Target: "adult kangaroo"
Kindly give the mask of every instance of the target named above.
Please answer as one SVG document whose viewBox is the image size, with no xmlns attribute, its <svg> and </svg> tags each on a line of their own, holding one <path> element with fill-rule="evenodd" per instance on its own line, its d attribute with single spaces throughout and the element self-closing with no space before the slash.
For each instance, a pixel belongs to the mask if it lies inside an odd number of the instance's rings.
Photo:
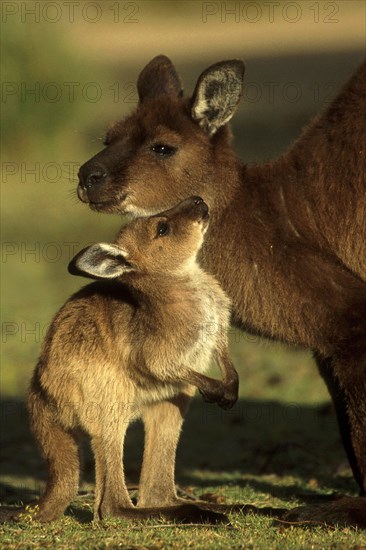
<svg viewBox="0 0 366 550">
<path fill-rule="evenodd" d="M 157 56 L 145 67 L 138 80 L 139 103 L 136 110 L 123 121 L 115 123 L 107 132 L 104 149 L 80 168 L 78 197 L 96 211 L 144 216 L 166 209 L 189 195 L 201 195 L 210 207 L 211 221 L 200 260 L 204 268 L 216 276 L 233 302 L 233 320 L 236 325 L 253 333 L 311 349 L 334 402 L 343 442 L 362 497 L 347 497 L 325 505 L 302 507 L 287 514 L 288 519 L 350 523 L 366 526 L 366 306 L 366 116 L 366 63 L 362 65 L 324 113 L 314 119 L 288 151 L 275 161 L 261 165 L 245 165 L 239 161 L 232 149 L 228 124 L 242 96 L 244 65 L 240 60 L 221 61 L 202 72 L 191 98 L 183 98 L 181 82 L 171 61 L 166 56 Z M 167 494 L 168 487 L 161 487 L 161 494 Z"/>
</svg>

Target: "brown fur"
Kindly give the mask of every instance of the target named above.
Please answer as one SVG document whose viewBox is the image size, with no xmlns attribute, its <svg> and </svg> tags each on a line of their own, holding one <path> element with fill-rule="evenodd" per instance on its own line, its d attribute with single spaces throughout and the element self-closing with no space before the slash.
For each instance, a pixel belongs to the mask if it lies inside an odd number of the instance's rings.
<svg viewBox="0 0 366 550">
<path fill-rule="evenodd" d="M 80 430 L 90 435 L 96 464 L 95 518 L 117 515 L 138 519 L 160 515 L 180 520 L 224 521 L 225 516 L 201 509 L 194 505 L 174 506 L 182 503 L 175 494 L 174 475 L 174 458 L 184 415 L 196 385 L 207 401 L 216 402 L 225 408 L 231 407 L 237 399 L 238 379 L 228 355 L 226 330 L 229 316 L 229 301 L 214 278 L 203 271 L 195 260 L 207 226 L 207 207 L 200 198 L 192 197 L 170 210 L 152 218 L 137 219 L 122 230 L 115 245 L 101 244 L 91 246 L 79 253 L 70 264 L 70 272 L 106 280 L 92 283 L 71 297 L 54 318 L 44 343 L 29 392 L 29 406 L 32 428 L 48 466 L 48 479 L 45 493 L 40 500 L 38 518 L 43 521 L 56 519 L 75 496 L 78 488 L 79 466 L 77 434 Z M 129 422 L 141 416 L 145 424 L 146 436 L 139 502 L 143 509 L 134 509 L 125 484 L 123 470 L 123 441 Z M 203 373 L 208 368 L 212 351 L 223 373 L 223 382 L 208 377 Z M 160 482 L 157 490 L 154 485 L 158 474 Z M 164 453 L 169 457 L 165 466 Z M 158 436 L 162 426 L 163 437 Z"/>
<path fill-rule="evenodd" d="M 212 220 L 201 256 L 202 265 L 216 276 L 232 300 L 234 321 L 237 325 L 257 334 L 292 344 L 305 346 L 313 350 L 321 373 L 333 398 L 346 451 L 362 496 L 366 491 L 366 281 L 366 154 L 366 63 L 362 65 L 326 111 L 314 119 L 287 153 L 269 164 L 250 166 L 240 164 L 230 145 L 230 132 L 226 124 L 240 99 L 244 67 L 240 61 L 221 62 L 207 69 L 201 76 L 191 99 L 183 99 L 174 66 L 163 55 L 153 59 L 142 72 L 138 81 L 140 102 L 135 112 L 107 132 L 106 148 L 81 167 L 78 194 L 94 210 L 108 212 L 129 212 L 134 215 L 146 215 L 168 207 L 190 194 L 200 194 L 210 206 Z M 156 144 L 174 147 L 170 155 L 163 154 Z"/>
</svg>

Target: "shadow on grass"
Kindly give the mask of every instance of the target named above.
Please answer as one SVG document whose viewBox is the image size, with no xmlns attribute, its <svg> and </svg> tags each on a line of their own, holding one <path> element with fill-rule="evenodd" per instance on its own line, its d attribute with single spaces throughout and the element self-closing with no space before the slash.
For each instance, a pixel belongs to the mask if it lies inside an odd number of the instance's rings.
<svg viewBox="0 0 366 550">
<path fill-rule="evenodd" d="M 223 485 L 235 485 L 235 500 L 240 501 L 240 490 L 249 487 L 256 491 L 281 498 L 296 496 L 305 500 L 316 495 L 318 487 L 324 487 L 331 491 L 352 492 L 356 487 L 350 476 L 339 475 L 341 466 L 347 463 L 340 440 L 333 410 L 330 406 L 319 406 L 240 399 L 232 410 L 224 411 L 215 405 L 207 405 L 197 397 L 192 403 L 184 427 L 178 451 L 177 466 L 177 483 L 185 485 L 192 485 L 201 489 Z M 36 449 L 29 427 L 24 402 L 16 400 L 6 400 L 1 406 L 2 428 L 1 474 L 0 497 L 2 503 L 30 502 L 40 493 L 45 477 L 45 466 Z M 143 444 L 143 428 L 139 422 L 129 428 L 125 452 L 126 475 L 129 481 L 138 482 Z M 83 479 L 93 483 L 94 465 L 90 450 L 87 446 L 84 458 Z M 289 476 L 295 478 L 294 482 L 282 484 L 270 476 L 276 476 L 280 479 Z"/>
<path fill-rule="evenodd" d="M 70 505 L 67 509 L 65 513 L 66 516 L 72 517 L 79 523 L 84 524 L 91 523 L 93 520 L 93 512 L 84 508 L 80 506 L 72 505 Z"/>
</svg>

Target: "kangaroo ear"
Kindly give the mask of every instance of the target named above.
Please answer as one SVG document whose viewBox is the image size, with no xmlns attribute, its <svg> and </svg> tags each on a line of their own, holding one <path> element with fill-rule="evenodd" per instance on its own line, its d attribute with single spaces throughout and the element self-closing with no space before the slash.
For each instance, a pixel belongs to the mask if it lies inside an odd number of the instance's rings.
<svg viewBox="0 0 366 550">
<path fill-rule="evenodd" d="M 243 89 L 243 80 L 245 67 L 243 62 L 239 60 L 229 60 L 217 63 L 211 66 L 202 73 L 198 80 L 192 99 L 192 118 L 197 121 L 202 128 L 212 136 L 218 129 L 229 121 L 233 115 L 242 95 Z"/>
<path fill-rule="evenodd" d="M 138 79 L 137 86 L 140 102 L 142 102 L 148 98 L 153 98 L 164 95 L 172 95 L 180 97 L 183 95 L 182 85 L 179 77 L 172 63 L 169 58 L 163 55 L 159 55 L 151 60 L 148 64 L 142 71 Z"/>
<path fill-rule="evenodd" d="M 104 243 L 98 243 L 83 249 L 72 259 L 68 266 L 68 270 L 70 274 L 88 277 L 94 279 L 112 279 L 122 275 L 125 272 L 134 270 L 134 267 L 127 261 L 126 257 L 127 253 L 116 245 Z"/>
</svg>

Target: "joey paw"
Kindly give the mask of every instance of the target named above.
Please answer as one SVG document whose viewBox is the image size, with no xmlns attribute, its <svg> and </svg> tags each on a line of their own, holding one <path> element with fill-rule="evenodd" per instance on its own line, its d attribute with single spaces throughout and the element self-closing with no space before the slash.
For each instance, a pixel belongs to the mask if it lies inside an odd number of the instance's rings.
<svg viewBox="0 0 366 550">
<path fill-rule="evenodd" d="M 218 403 L 219 406 L 225 409 L 229 409 L 233 407 L 236 402 L 238 398 L 238 378 L 230 380 L 228 383 L 224 384 L 224 394 Z"/>
<path fill-rule="evenodd" d="M 224 386 L 222 382 L 218 381 L 217 380 L 217 384 L 213 385 L 208 389 L 203 390 L 199 389 L 200 392 L 203 398 L 206 403 L 219 403 L 223 397 L 224 395 Z"/>
<path fill-rule="evenodd" d="M 225 393 L 221 400 L 219 402 L 218 400 L 218 405 L 222 408 L 226 410 L 230 409 L 233 407 L 237 400 L 238 399 L 237 395 L 229 395 Z"/>
</svg>

